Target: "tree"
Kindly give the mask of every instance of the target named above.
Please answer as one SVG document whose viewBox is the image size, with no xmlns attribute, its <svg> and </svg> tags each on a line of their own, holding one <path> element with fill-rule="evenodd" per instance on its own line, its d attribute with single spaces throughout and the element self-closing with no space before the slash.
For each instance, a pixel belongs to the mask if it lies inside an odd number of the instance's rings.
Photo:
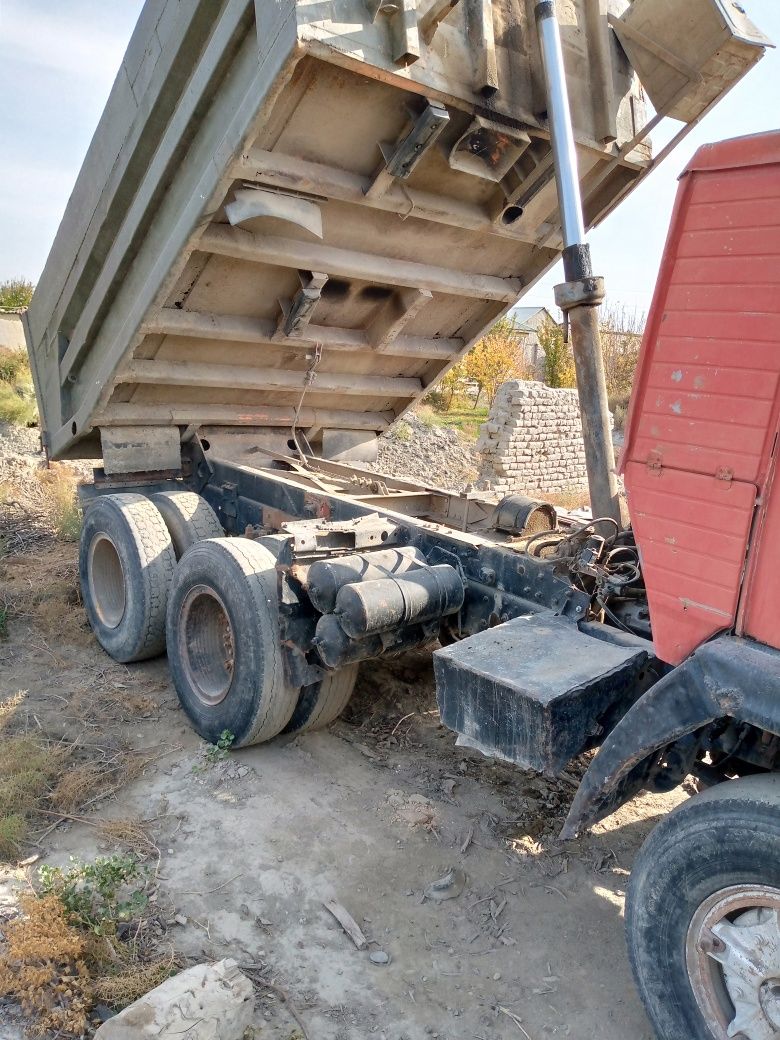
<svg viewBox="0 0 780 1040">
<path fill-rule="evenodd" d="M 507 380 L 527 377 L 528 367 L 523 354 L 522 338 L 514 322 L 509 317 L 503 317 L 491 329 L 475 346 L 458 367 L 463 369 L 462 374 L 476 383 L 479 392 L 474 403 L 474 408 L 483 394 L 487 397 L 488 404 L 492 405 L 499 388 Z"/>
<path fill-rule="evenodd" d="M 575 386 L 574 360 L 570 345 L 564 341 L 563 328 L 549 318 L 538 327 L 537 334 L 540 346 L 544 353 L 544 382 L 551 387 L 556 388 L 565 387 L 570 388 Z"/>
<path fill-rule="evenodd" d="M 638 360 L 645 323 L 644 315 L 640 315 L 625 308 L 605 305 L 602 309 L 600 318 L 601 338 L 607 388 L 610 400 L 627 400 L 631 392 L 634 373 Z"/>
<path fill-rule="evenodd" d="M 24 309 L 29 306 L 35 287 L 28 279 L 16 278 L 0 282 L 0 310 L 16 311 Z"/>
</svg>

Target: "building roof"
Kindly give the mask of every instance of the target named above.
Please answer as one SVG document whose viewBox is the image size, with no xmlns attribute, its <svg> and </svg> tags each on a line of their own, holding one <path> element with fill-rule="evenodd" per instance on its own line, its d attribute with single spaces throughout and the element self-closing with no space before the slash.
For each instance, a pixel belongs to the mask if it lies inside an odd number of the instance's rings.
<svg viewBox="0 0 780 1040">
<path fill-rule="evenodd" d="M 531 332 L 535 330 L 536 326 L 531 326 L 526 324 L 542 313 L 552 320 L 554 320 L 546 307 L 526 307 L 518 306 L 511 309 L 508 316 L 514 320 L 520 330 Z"/>
</svg>

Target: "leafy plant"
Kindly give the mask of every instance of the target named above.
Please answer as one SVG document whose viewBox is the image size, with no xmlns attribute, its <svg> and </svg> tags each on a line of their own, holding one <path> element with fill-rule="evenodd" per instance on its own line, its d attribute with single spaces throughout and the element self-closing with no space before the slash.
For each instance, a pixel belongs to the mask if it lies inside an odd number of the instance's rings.
<svg viewBox="0 0 780 1040">
<path fill-rule="evenodd" d="M 645 323 L 644 315 L 623 307 L 603 305 L 600 317 L 601 339 L 607 389 L 611 402 L 610 407 L 615 410 L 612 402 L 622 405 L 624 411 L 631 393 L 634 374 L 638 360 Z M 616 426 L 619 418 L 616 414 Z"/>
<path fill-rule="evenodd" d="M 473 403 L 475 408 L 483 394 L 487 399 L 488 404 L 492 405 L 499 388 L 507 380 L 526 377 L 530 375 L 523 349 L 522 336 L 511 318 L 503 317 L 490 330 L 474 347 L 461 363 L 465 377 L 472 380 L 478 386 L 478 393 Z"/>
<path fill-rule="evenodd" d="M 211 764 L 225 759 L 235 739 L 235 735 L 227 729 L 222 731 L 216 743 L 209 745 L 206 754 L 207 759 Z"/>
<path fill-rule="evenodd" d="M 539 328 L 537 333 L 540 346 L 544 353 L 543 364 L 544 382 L 549 386 L 555 388 L 570 388 L 575 386 L 574 361 L 571 346 L 564 341 L 564 335 L 562 327 L 550 320 L 545 320 Z"/>
<path fill-rule="evenodd" d="M 59 867 L 43 866 L 39 871 L 41 895 L 55 894 L 66 909 L 70 922 L 97 935 L 113 935 L 119 922 L 130 920 L 141 913 L 147 905 L 144 874 L 136 859 L 130 856 L 115 855 L 110 857 L 98 857 L 93 863 L 81 863 L 72 859 L 73 866 L 66 871 Z"/>
<path fill-rule="evenodd" d="M 15 278 L 0 282 L 0 310 L 9 310 L 13 311 L 25 309 L 29 306 L 35 288 L 32 282 L 23 278 Z"/>
</svg>

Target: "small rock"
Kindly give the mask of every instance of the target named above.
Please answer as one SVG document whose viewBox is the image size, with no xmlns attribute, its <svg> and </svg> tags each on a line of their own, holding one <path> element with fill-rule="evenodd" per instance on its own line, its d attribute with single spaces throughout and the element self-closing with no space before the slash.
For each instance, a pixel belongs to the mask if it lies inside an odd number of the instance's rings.
<svg viewBox="0 0 780 1040">
<path fill-rule="evenodd" d="M 188 1040 L 240 1040 L 254 1019 L 254 990 L 251 982 L 239 969 L 235 961 L 226 958 L 213 964 L 196 965 L 169 979 L 102 1024 L 94 1034 L 96 1040 L 139 1040 L 143 1037 L 153 1037 L 157 1040 L 180 1040 L 185 1033 Z"/>
<path fill-rule="evenodd" d="M 181 926 L 186 926 L 188 923 L 188 919 L 186 915 L 180 914 L 176 914 L 174 917 L 174 922 Z"/>
<path fill-rule="evenodd" d="M 450 868 L 442 877 L 432 882 L 425 888 L 424 893 L 425 898 L 437 901 L 442 901 L 457 898 L 462 893 L 466 883 L 466 874 L 458 868 Z"/>
<path fill-rule="evenodd" d="M 385 965 L 389 964 L 391 959 L 389 953 L 379 950 L 381 951 L 374 951 L 370 953 L 369 958 L 372 963 L 379 965 Z"/>
</svg>

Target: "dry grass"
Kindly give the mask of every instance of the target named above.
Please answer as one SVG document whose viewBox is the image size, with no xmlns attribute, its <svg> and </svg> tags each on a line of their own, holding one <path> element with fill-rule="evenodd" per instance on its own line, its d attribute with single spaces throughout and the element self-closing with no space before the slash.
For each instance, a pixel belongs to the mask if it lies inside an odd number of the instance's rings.
<svg viewBox="0 0 780 1040">
<path fill-rule="evenodd" d="M 34 1018 L 33 1035 L 42 1036 L 49 1031 L 57 1031 L 72 1036 L 80 1036 L 86 1031 L 91 1000 L 88 970 L 84 960 L 86 945 L 85 937 L 68 922 L 65 909 L 56 895 L 38 897 L 32 893 L 20 897 L 22 915 L 4 927 L 6 946 L 0 958 L 0 993 L 18 1001 L 24 1012 Z"/>
<path fill-rule="evenodd" d="M 40 551 L 32 570 L 27 559 L 7 560 L 4 565 L 2 600 L 0 605 L 6 608 L 9 625 L 16 621 L 34 625 L 57 645 L 65 641 L 80 646 L 91 644 L 93 639 L 82 610 L 76 562 L 64 547 L 53 544 L 46 550 Z"/>
<path fill-rule="evenodd" d="M 49 469 L 37 470 L 36 475 L 43 490 L 46 509 L 54 530 L 58 538 L 64 541 L 77 541 L 80 533 L 82 516 L 77 497 L 77 480 L 73 471 L 66 466 L 52 463 Z"/>
<path fill-rule="evenodd" d="M 177 958 L 172 953 L 170 956 L 153 960 L 147 963 L 131 963 L 114 974 L 106 975 L 94 979 L 92 986 L 93 999 L 117 1008 L 125 1007 L 159 985 L 176 972 Z"/>
<path fill-rule="evenodd" d="M 27 352 L 23 350 L 9 350 L 4 348 L 0 350 L 0 421 L 23 426 L 32 426 L 39 420 L 31 372 Z"/>
<path fill-rule="evenodd" d="M 163 982 L 183 965 L 173 950 L 163 957 L 143 950 L 135 944 L 126 944 L 110 933 L 99 934 L 80 927 L 58 893 L 42 894 L 27 893 L 20 898 L 20 916 L 4 926 L 5 945 L 0 955 L 0 995 L 14 999 L 32 1020 L 30 1035 L 42 1037 L 52 1032 L 71 1037 L 83 1036 L 89 1028 L 90 1012 L 96 1003 L 103 1002 L 118 1011 Z"/>
<path fill-rule="evenodd" d="M 93 724 L 120 724 L 136 722 L 140 720 L 158 717 L 159 707 L 156 701 L 146 693 L 128 687 L 123 684 L 116 686 L 105 685 L 78 688 L 71 696 L 70 703 L 74 714 L 91 720 Z"/>
<path fill-rule="evenodd" d="M 32 821 L 43 804 L 59 772 L 62 768 L 65 755 L 59 747 L 51 747 L 25 736 L 4 736 L 0 745 L 0 859 L 18 859 Z"/>
<path fill-rule="evenodd" d="M 98 824 L 96 831 L 98 839 L 102 844 L 111 848 L 118 848 L 131 853 L 140 859 L 144 859 L 160 852 L 149 834 L 148 825 L 138 817 L 130 817 L 103 821 Z"/>
<path fill-rule="evenodd" d="M 4 733 L 11 724 L 15 717 L 18 710 L 24 702 L 26 695 L 26 691 L 18 691 L 17 693 L 9 696 L 0 702 L 0 734 Z"/>
<path fill-rule="evenodd" d="M 83 763 L 69 770 L 62 775 L 51 793 L 50 800 L 52 806 L 65 813 L 74 813 L 88 801 L 111 786 L 110 777 L 105 770 L 92 763 Z"/>
</svg>

